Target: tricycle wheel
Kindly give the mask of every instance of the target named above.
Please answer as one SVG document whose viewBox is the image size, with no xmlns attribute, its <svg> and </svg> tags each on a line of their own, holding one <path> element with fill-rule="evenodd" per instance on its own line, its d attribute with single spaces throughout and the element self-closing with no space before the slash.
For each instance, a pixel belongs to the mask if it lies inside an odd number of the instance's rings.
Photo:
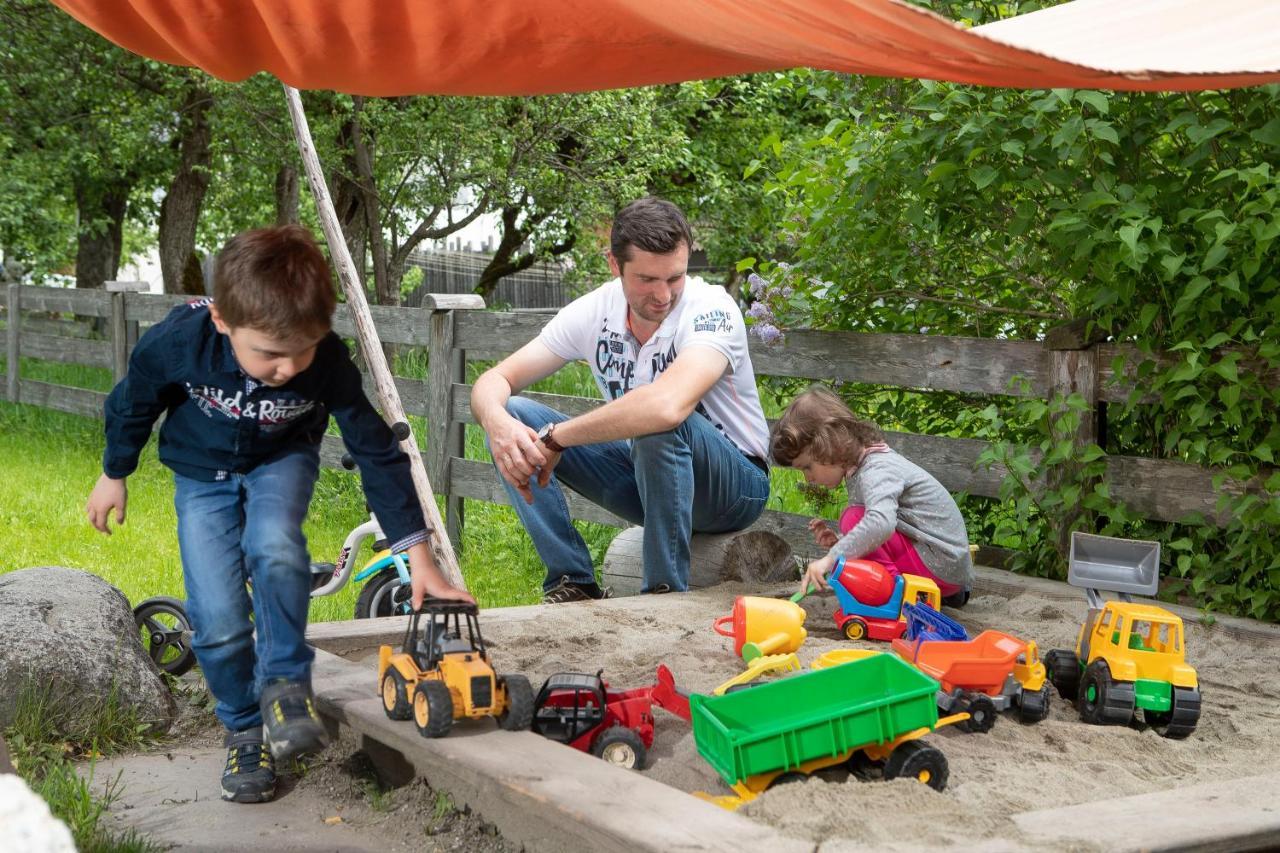
<svg viewBox="0 0 1280 853">
<path fill-rule="evenodd" d="M 512 674 L 504 676 L 499 679 L 504 686 L 506 695 L 506 704 L 504 710 L 496 717 L 500 728 L 510 731 L 528 730 L 531 726 L 534 712 L 534 695 L 529 681 L 524 675 Z"/>
<path fill-rule="evenodd" d="M 414 693 L 413 718 L 422 737 L 435 738 L 448 734 L 453 722 L 453 703 L 448 687 L 440 681 L 427 680 L 419 682 Z"/>
<path fill-rule="evenodd" d="M 135 623 L 141 633 L 142 644 L 151 659 L 161 671 L 178 678 L 189 671 L 196 662 L 191 646 L 191 627 L 183 602 L 175 598 L 158 596 L 146 599 L 133 608 Z"/>
<path fill-rule="evenodd" d="M 355 607 L 355 618 L 360 619 L 406 614 L 411 611 L 408 602 L 410 591 L 408 585 L 402 584 L 395 566 L 387 566 L 366 581 L 360 590 Z"/>
<path fill-rule="evenodd" d="M 626 769 L 643 769 L 646 756 L 646 749 L 640 736 L 632 730 L 620 725 L 613 725 L 598 736 L 592 747 L 591 753 L 612 765 Z"/>
<path fill-rule="evenodd" d="M 938 791 L 945 790 L 949 772 L 948 765 L 944 754 L 936 748 L 919 740 L 911 740 L 903 743 L 896 747 L 888 758 L 884 770 L 884 779 L 913 778 Z"/>
<path fill-rule="evenodd" d="M 1172 690 L 1172 705 L 1169 711 L 1157 712 L 1144 709 L 1143 714 L 1144 721 L 1163 737 L 1174 739 L 1181 739 L 1190 735 L 1196 727 L 1200 715 L 1201 703 L 1200 691 L 1196 688 L 1185 688 L 1174 686 Z"/>
<path fill-rule="evenodd" d="M 1020 695 L 1019 702 L 1019 720 L 1023 723 L 1035 723 L 1043 720 L 1048 716 L 1051 696 L 1048 684 L 1044 684 L 1040 690 L 1034 691 L 1023 690 Z"/>
<path fill-rule="evenodd" d="M 413 715 L 413 706 L 409 699 L 407 682 L 401 673 L 393 667 L 389 667 L 382 678 L 381 693 L 385 713 L 391 720 L 409 720 Z"/>
<path fill-rule="evenodd" d="M 1097 659 L 1086 669 L 1079 688 L 1078 705 L 1080 716 L 1087 723 L 1102 725 L 1126 725 L 1133 719 L 1135 704 L 1134 684 L 1112 680 L 1106 660 Z"/>
<path fill-rule="evenodd" d="M 1074 702 L 1077 698 L 1081 674 L 1079 659 L 1075 652 L 1067 650 L 1056 649 L 1048 652 L 1044 659 L 1048 677 L 1063 699 Z"/>
<path fill-rule="evenodd" d="M 953 713 L 965 712 L 970 715 L 969 719 L 959 724 L 962 730 L 972 733 L 987 733 L 994 727 L 998 712 L 993 701 L 986 695 L 979 693 L 968 693 L 961 696 L 956 702 L 952 709 Z"/>
<path fill-rule="evenodd" d="M 846 638 L 850 640 L 860 640 L 865 638 L 867 634 L 867 626 L 865 621 L 858 617 L 852 617 L 842 625 L 842 630 Z"/>
</svg>

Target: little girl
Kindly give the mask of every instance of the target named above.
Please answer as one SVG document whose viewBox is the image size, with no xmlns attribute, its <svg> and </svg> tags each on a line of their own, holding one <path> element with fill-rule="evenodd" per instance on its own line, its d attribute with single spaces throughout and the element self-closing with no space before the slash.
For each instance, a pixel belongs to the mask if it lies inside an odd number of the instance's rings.
<svg viewBox="0 0 1280 853">
<path fill-rule="evenodd" d="M 830 549 L 825 556 L 808 564 L 800 590 L 829 588 L 826 578 L 839 557 L 875 560 L 895 574 L 909 573 L 935 580 L 948 606 L 961 607 L 968 599 L 973 573 L 965 523 L 952 496 L 933 476 L 888 447 L 878 426 L 856 418 L 839 397 L 825 387 L 815 386 L 798 396 L 775 425 L 771 439 L 772 462 L 801 470 L 810 484 L 831 488 L 844 481 L 849 504 L 839 518 L 840 538 L 818 517 L 808 524 L 819 546 Z"/>
</svg>

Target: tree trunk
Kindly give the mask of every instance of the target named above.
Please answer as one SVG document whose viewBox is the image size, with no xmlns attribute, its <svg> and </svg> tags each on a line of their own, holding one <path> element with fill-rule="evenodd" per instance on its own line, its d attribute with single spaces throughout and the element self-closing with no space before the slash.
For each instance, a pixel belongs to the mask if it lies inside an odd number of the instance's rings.
<svg viewBox="0 0 1280 853">
<path fill-rule="evenodd" d="M 211 131 L 208 115 L 212 102 L 210 94 L 202 86 L 193 83 L 187 87 L 179 123 L 179 165 L 160 208 L 159 225 L 159 251 L 165 293 L 180 293 L 204 295 L 203 276 L 189 274 L 192 263 L 199 269 L 199 262 L 194 253 L 197 224 L 210 181 L 211 147 Z"/>
<path fill-rule="evenodd" d="M 107 280 L 114 280 L 118 271 L 121 255 L 123 222 L 133 181 L 129 177 L 115 176 L 109 179 L 76 177 L 75 194 L 80 225 L 77 237 L 76 272 L 76 287 L 83 289 L 101 289 Z"/>
<path fill-rule="evenodd" d="M 519 248 L 525 243 L 533 227 L 546 216 L 534 214 L 526 217 L 524 228 L 516 224 L 522 207 L 518 205 L 505 205 L 502 210 L 502 236 L 493 257 L 482 272 L 473 291 L 482 296 L 487 304 L 491 303 L 494 292 L 501 278 L 531 267 L 538 259 L 538 254 L 534 252 L 518 255 Z M 577 235 L 571 234 L 566 240 L 550 247 L 546 252 L 552 256 L 557 256 L 572 250 Z"/>
<path fill-rule="evenodd" d="M 275 185 L 276 215 L 276 225 L 296 224 L 300 221 L 299 214 L 299 178 L 297 170 L 291 165 L 283 163 L 278 170 Z"/>
</svg>

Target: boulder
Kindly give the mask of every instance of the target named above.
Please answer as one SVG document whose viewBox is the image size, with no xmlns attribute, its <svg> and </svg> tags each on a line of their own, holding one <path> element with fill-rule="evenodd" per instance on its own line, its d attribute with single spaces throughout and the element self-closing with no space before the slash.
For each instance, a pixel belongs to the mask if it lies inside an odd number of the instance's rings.
<svg viewBox="0 0 1280 853">
<path fill-rule="evenodd" d="M 47 687 L 67 733 L 77 733 L 112 696 L 122 709 L 132 709 L 154 734 L 167 731 L 176 713 L 176 704 L 157 667 L 146 654 L 127 599 L 120 591 L 92 573 L 63 567 L 37 567 L 0 575 L 0 729 L 13 723 L 20 691 L 29 680 L 41 688 Z"/>
</svg>

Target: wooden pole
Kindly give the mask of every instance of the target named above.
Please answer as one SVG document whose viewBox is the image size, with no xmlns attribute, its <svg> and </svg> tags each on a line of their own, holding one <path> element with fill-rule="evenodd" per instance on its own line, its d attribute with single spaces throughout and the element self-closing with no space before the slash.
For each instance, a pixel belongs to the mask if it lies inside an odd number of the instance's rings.
<svg viewBox="0 0 1280 853">
<path fill-rule="evenodd" d="M 369 369 L 384 416 L 390 421 L 407 423 L 401 402 L 374 326 L 362 285 L 344 238 L 322 170 L 299 94 L 295 88 L 282 84 L 293 125 L 295 138 L 303 161 L 320 220 L 354 323 L 361 353 Z M 433 532 L 430 543 L 438 566 L 445 578 L 456 587 L 466 589 L 452 545 L 448 539 L 415 437 L 411 434 L 400 443 L 409 458 L 413 480 L 428 526 Z"/>
<path fill-rule="evenodd" d="M 20 398 L 20 330 L 21 284 L 10 283 L 7 290 L 7 358 L 6 395 L 9 401 L 16 403 Z"/>
</svg>

